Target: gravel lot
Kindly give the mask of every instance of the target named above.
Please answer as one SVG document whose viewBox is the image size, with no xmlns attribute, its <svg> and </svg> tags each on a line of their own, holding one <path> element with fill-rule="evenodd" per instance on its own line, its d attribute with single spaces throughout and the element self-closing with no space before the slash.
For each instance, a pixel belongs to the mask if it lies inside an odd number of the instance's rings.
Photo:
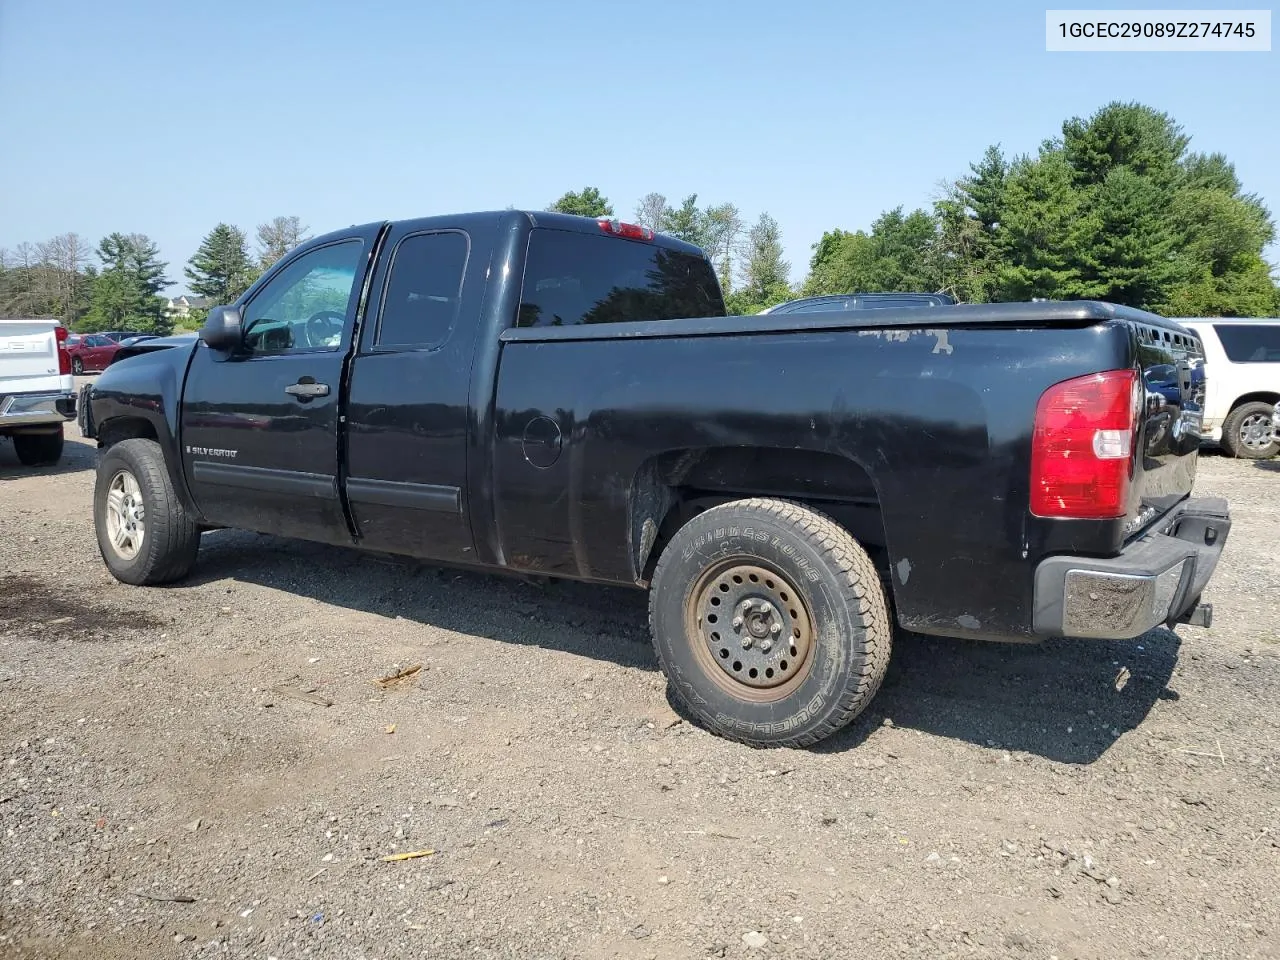
<svg viewBox="0 0 1280 960">
<path fill-rule="evenodd" d="M 128 588 L 110 579 L 96 552 L 90 510 L 94 449 L 75 441 L 58 469 L 27 471 L 0 445 L 0 958 L 359 958 L 1058 957 L 1280 957 L 1280 738 L 1277 733 L 1280 668 L 1280 466 L 1202 457 L 1198 489 L 1230 498 L 1236 527 L 1208 597 L 1217 607 L 1212 630 L 1157 631 L 1133 643 L 1078 641 L 1019 648 L 901 636 L 885 686 L 866 715 L 813 751 L 756 751 L 711 736 L 673 714 L 648 641 L 642 593 L 465 574 L 333 548 L 232 532 L 206 535 L 195 577 L 169 589 Z M 420 662 L 419 674 L 384 691 L 372 681 Z M 424 850 L 433 855 L 392 863 L 383 856 Z"/>
</svg>

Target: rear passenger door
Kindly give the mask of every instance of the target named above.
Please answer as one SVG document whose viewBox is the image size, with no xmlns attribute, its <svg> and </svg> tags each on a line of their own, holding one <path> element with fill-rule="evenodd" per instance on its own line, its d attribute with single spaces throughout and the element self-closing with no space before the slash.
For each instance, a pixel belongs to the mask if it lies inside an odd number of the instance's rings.
<svg viewBox="0 0 1280 960">
<path fill-rule="evenodd" d="M 487 259 L 473 250 L 471 235 L 464 230 L 434 226 L 428 219 L 393 226 L 374 278 L 359 352 L 353 361 L 348 398 L 346 493 L 358 536 L 366 547 L 442 561 L 473 560 L 467 487 L 469 388 L 480 312 L 486 286 Z"/>
</svg>

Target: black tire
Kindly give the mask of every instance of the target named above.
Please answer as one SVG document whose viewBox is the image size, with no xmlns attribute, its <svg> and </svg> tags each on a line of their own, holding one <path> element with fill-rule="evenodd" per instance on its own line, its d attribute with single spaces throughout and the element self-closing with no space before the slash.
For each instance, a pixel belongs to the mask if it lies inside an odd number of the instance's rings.
<svg viewBox="0 0 1280 960">
<path fill-rule="evenodd" d="M 29 433 L 14 434 L 13 439 L 15 452 L 20 462 L 27 466 L 44 466 L 56 464 L 62 456 L 64 445 L 64 435 L 60 425 L 55 432 Z"/>
<path fill-rule="evenodd" d="M 881 579 L 865 551 L 847 531 L 819 512 L 789 501 L 759 498 L 722 504 L 699 515 L 680 528 L 664 550 L 654 571 L 650 600 L 650 626 L 659 661 L 676 698 L 700 723 L 719 735 L 757 747 L 803 747 L 824 739 L 849 723 L 868 705 L 882 682 L 890 656 L 891 628 Z M 787 636 L 786 647 L 778 640 L 765 647 L 776 621 Z"/>
<path fill-rule="evenodd" d="M 134 438 L 119 442 L 105 451 L 98 466 L 94 498 L 94 519 L 100 553 L 109 571 L 121 582 L 136 585 L 152 585 L 170 582 L 184 577 L 194 565 L 199 545 L 199 531 L 175 493 L 159 444 L 149 439 Z M 132 478 L 139 492 L 138 496 L 130 495 L 130 501 L 140 500 L 142 506 L 140 523 L 142 531 L 131 555 L 128 550 L 116 547 L 112 540 L 109 499 L 117 479 L 127 488 L 127 476 Z"/>
<path fill-rule="evenodd" d="M 72 372 L 75 376 L 83 375 L 84 371 L 84 367 L 83 360 L 79 357 L 73 357 L 71 366 Z"/>
<path fill-rule="evenodd" d="M 1221 446 L 1233 457 L 1251 459 L 1268 459 L 1280 452 L 1280 444 L 1274 437 L 1274 404 L 1255 401 L 1241 404 L 1233 409 L 1223 421 Z M 1271 438 L 1268 442 L 1260 444 L 1255 440 L 1251 445 L 1242 434 L 1246 427 L 1246 421 L 1253 425 L 1259 417 L 1264 419 Z"/>
</svg>

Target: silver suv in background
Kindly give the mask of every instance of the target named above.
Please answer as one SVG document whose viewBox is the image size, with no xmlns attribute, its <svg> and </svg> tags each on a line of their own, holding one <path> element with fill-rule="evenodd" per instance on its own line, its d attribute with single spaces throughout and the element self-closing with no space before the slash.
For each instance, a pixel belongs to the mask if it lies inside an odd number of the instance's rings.
<svg viewBox="0 0 1280 960">
<path fill-rule="evenodd" d="M 1280 436 L 1277 432 L 1276 408 L 1280 401 L 1280 318 L 1174 318 L 1176 322 L 1198 334 L 1203 344 L 1207 377 L 1207 394 L 1202 432 L 1206 439 L 1219 443 L 1224 451 L 1232 456 L 1253 459 L 1265 459 L 1280 453 Z"/>
</svg>

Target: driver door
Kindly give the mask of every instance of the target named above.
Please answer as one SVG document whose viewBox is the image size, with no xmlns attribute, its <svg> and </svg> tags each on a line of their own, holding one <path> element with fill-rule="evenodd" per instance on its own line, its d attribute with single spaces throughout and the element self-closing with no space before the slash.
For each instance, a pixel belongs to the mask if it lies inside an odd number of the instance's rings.
<svg viewBox="0 0 1280 960">
<path fill-rule="evenodd" d="M 239 303 L 246 333 L 242 350 L 228 354 L 199 343 L 188 372 L 181 412 L 180 440 L 186 476 L 194 500 L 207 521 L 223 526 L 333 543 L 352 541 L 338 495 L 338 458 L 341 388 L 362 288 L 380 224 L 297 250 Z"/>
</svg>

